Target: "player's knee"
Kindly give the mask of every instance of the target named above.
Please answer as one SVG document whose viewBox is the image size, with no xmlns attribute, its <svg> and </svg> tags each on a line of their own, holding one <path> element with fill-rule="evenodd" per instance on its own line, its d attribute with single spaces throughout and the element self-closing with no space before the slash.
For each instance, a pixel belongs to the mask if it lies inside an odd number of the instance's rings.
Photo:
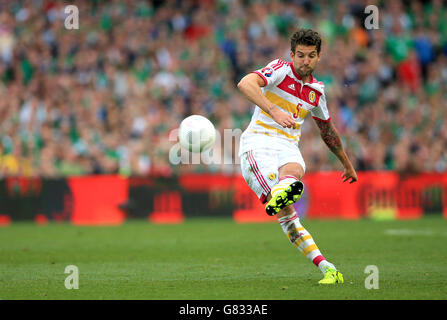
<svg viewBox="0 0 447 320">
<path fill-rule="evenodd" d="M 302 171 L 297 171 L 294 176 L 299 180 L 301 180 L 303 178 L 304 174 L 304 172 Z"/>
<path fill-rule="evenodd" d="M 299 170 L 294 170 L 296 171 L 291 171 L 286 174 L 282 175 L 285 176 L 292 176 L 299 180 L 301 180 L 303 178 L 304 174 L 304 172 Z"/>
<path fill-rule="evenodd" d="M 300 180 L 303 178 L 304 174 L 304 170 L 300 165 L 298 166 L 297 167 L 295 171 L 295 177 Z"/>
<path fill-rule="evenodd" d="M 279 170 L 280 177 L 287 176 L 293 176 L 300 180 L 303 178 L 304 174 L 304 170 L 302 166 L 296 163 L 292 164 L 294 165 L 286 165 Z"/>
<path fill-rule="evenodd" d="M 292 214 L 295 213 L 295 209 L 294 209 L 293 205 L 289 205 L 279 211 L 277 215 L 279 219 L 280 218 L 284 216 L 287 216 Z"/>
</svg>

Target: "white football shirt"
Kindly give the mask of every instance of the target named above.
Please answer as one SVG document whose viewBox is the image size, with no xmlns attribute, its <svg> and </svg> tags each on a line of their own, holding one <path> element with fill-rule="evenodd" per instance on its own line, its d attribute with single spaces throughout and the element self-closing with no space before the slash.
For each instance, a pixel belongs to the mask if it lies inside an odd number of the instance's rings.
<svg viewBox="0 0 447 320">
<path fill-rule="evenodd" d="M 326 102 L 326 98 L 324 92 L 324 84 L 317 81 L 312 75 L 309 83 L 303 83 L 302 79 L 294 70 L 292 63 L 279 59 L 275 59 L 264 68 L 252 71 L 262 77 L 266 85 L 261 88 L 263 93 L 269 100 L 283 111 L 291 115 L 295 120 L 296 128 L 285 128 L 277 123 L 266 113 L 258 106 L 256 106 L 250 123 L 241 136 L 239 156 L 248 151 L 260 148 L 279 149 L 286 147 L 298 147 L 301 134 L 301 127 L 308 113 L 313 117 L 323 121 L 329 121 L 330 117 Z"/>
</svg>

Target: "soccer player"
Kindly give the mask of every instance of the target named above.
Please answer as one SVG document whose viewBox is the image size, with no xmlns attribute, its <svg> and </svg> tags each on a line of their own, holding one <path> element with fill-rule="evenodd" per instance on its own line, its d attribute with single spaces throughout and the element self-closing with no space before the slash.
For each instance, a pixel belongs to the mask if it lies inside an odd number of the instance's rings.
<svg viewBox="0 0 447 320">
<path fill-rule="evenodd" d="M 306 167 L 299 149 L 300 129 L 309 112 L 320 130 L 321 137 L 330 150 L 335 154 L 344 167 L 343 182 L 357 182 L 357 174 L 345 152 L 338 134 L 331 120 L 327 106 L 323 83 L 316 80 L 312 74 L 320 58 L 321 38 L 318 32 L 308 29 L 299 29 L 291 37 L 290 63 L 280 59 L 273 60 L 265 67 L 245 75 L 237 85 L 246 98 L 256 105 L 250 124 L 241 136 L 239 156 L 241 157 L 241 168 L 244 179 L 262 202 L 266 203 L 266 212 L 270 215 L 276 215 L 284 232 L 292 244 L 319 268 L 324 276 L 319 284 L 328 284 L 343 283 L 343 277 L 333 264 L 327 261 L 321 253 L 310 234 L 301 224 L 293 205 L 302 195 L 304 186 L 301 180 L 304 175 Z"/>
</svg>

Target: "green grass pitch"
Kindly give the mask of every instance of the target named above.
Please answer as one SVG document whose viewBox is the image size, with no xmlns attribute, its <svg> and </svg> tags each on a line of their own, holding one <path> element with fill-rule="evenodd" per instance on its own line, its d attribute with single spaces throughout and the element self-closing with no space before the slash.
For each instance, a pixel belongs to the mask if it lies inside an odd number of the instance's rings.
<svg viewBox="0 0 447 320">
<path fill-rule="evenodd" d="M 120 226 L 108 227 L 83 227 L 53 223 L 38 227 L 33 223 L 16 223 L 0 228 L 0 299 L 81 299 L 236 300 L 350 299 L 447 299 L 446 265 L 447 261 L 447 220 L 440 217 L 428 217 L 419 220 L 405 221 L 380 221 L 302 220 L 302 224 L 308 229 L 325 257 L 336 265 L 344 275 L 345 284 L 333 286 L 320 286 L 316 283 L 322 278 L 321 272 L 289 243 L 278 223 L 254 224 L 239 224 L 225 218 L 189 219 L 178 225 L 154 225 L 146 221 L 130 221 Z M 379 269 L 379 289 L 365 289 L 365 267 L 373 264 Z M 69 274 L 64 273 L 67 265 L 76 265 L 79 271 L 79 289 L 66 290 L 64 283 Z"/>
</svg>

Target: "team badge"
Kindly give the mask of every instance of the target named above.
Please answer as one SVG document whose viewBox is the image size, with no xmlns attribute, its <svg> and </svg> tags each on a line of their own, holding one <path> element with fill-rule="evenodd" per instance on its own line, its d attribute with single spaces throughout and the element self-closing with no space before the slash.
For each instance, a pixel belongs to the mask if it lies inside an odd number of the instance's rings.
<svg viewBox="0 0 447 320">
<path fill-rule="evenodd" d="M 309 100 L 311 103 L 315 102 L 315 100 L 316 96 L 314 91 L 310 91 L 309 96 Z"/>
<path fill-rule="evenodd" d="M 273 71 L 273 69 L 269 67 L 266 67 L 262 69 L 261 72 L 263 74 L 267 77 L 270 77 L 272 75 Z"/>
<path fill-rule="evenodd" d="M 275 180 L 276 176 L 276 174 L 274 173 L 272 173 L 268 175 L 268 178 L 273 181 Z"/>
</svg>

